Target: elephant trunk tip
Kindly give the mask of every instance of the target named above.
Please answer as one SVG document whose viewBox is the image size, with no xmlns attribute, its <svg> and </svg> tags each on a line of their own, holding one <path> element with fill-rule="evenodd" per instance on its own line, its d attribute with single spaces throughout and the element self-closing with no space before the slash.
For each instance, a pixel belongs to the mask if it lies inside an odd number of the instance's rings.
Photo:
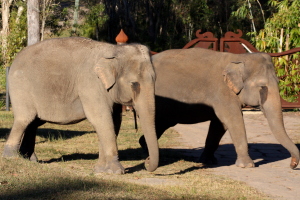
<svg viewBox="0 0 300 200">
<path fill-rule="evenodd" d="M 151 172 L 155 171 L 158 167 L 158 161 L 156 164 L 150 161 L 150 157 L 148 157 L 147 159 L 146 157 L 145 163 L 145 167 L 147 171 Z"/>
<path fill-rule="evenodd" d="M 298 166 L 299 162 L 299 158 L 292 157 L 290 166 L 292 170 L 293 169 L 294 169 Z"/>
</svg>

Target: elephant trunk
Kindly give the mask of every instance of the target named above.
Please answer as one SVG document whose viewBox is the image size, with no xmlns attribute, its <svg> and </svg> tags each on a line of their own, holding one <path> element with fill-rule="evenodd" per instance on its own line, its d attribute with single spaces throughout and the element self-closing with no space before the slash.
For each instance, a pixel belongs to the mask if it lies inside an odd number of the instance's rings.
<svg viewBox="0 0 300 200">
<path fill-rule="evenodd" d="M 281 107 L 281 103 L 279 94 L 278 90 L 270 90 L 271 87 L 268 87 L 268 93 L 267 98 L 264 103 L 263 101 L 262 108 L 263 112 L 267 119 L 271 130 L 278 142 L 282 144 L 290 153 L 292 158 L 291 161 L 290 166 L 292 169 L 296 168 L 299 162 L 299 151 L 297 147 L 291 140 L 287 134 L 284 125 L 283 121 L 283 117 Z"/>
<path fill-rule="evenodd" d="M 134 107 L 139 117 L 140 122 L 143 133 L 148 147 L 149 157 L 146 159 L 145 164 L 145 168 L 149 171 L 151 172 L 157 169 L 159 161 L 159 150 L 157 138 L 155 128 L 155 124 L 154 120 L 155 116 L 154 87 L 153 89 L 148 89 L 151 87 L 147 87 L 147 89 L 148 90 L 141 88 L 140 93 L 134 102 Z"/>
</svg>

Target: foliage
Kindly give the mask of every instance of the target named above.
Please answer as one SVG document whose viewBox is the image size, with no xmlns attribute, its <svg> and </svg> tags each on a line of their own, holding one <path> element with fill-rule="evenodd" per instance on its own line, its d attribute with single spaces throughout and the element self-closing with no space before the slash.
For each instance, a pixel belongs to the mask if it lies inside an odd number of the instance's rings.
<svg viewBox="0 0 300 200">
<path fill-rule="evenodd" d="M 1 53 L 0 58 L 0 63 L 1 67 L 0 74 L 0 91 L 4 91 L 6 83 L 5 72 L 4 66 L 10 66 L 10 65 L 18 52 L 22 50 L 26 45 L 27 41 L 27 24 L 26 7 L 26 3 L 20 0 L 19 1 L 15 1 L 11 7 L 11 11 L 9 21 L 9 30 L 10 30 L 8 38 L 7 37 L 8 43 L 6 57 L 7 58 L 3 58 Z M 18 9 L 20 8 L 24 9 L 23 10 L 23 11 L 18 14 Z"/>
<path fill-rule="evenodd" d="M 78 24 L 75 35 L 87 37 L 111 43 L 115 43 L 115 38 L 122 28 L 129 37 L 129 42 L 138 42 L 149 46 L 152 51 L 158 52 L 173 48 L 181 48 L 194 37 L 196 30 L 200 29 L 204 32 L 209 31 L 213 33 L 217 38 L 223 37 L 225 32 L 240 29 L 247 34 L 243 36 L 247 40 L 252 39 L 252 43 L 255 44 L 260 51 L 273 52 L 283 51 L 299 46 L 299 15 L 299 0 L 225 0 L 145 0 L 86 0 L 80 2 L 80 11 Z M 45 26 L 45 38 L 58 37 L 66 37 L 74 35 L 72 32 L 72 27 L 74 7 L 74 0 L 64 0 L 60 1 L 56 0 L 40 1 L 41 5 L 45 2 L 51 2 L 45 9 L 42 21 Z M 9 46 L 9 62 L 11 62 L 16 54 L 26 45 L 26 10 L 24 10 L 18 23 L 16 23 L 17 13 L 17 9 L 21 4 L 26 9 L 26 1 L 18 0 L 14 0 L 11 8 Z M 288 56 L 275 60 L 278 75 L 286 75 L 280 83 L 281 93 L 285 99 L 293 100 L 292 96 L 298 91 L 297 79 L 299 75 L 295 71 L 298 66 L 296 55 Z"/>
<path fill-rule="evenodd" d="M 103 4 L 101 3 L 98 4 L 94 5 L 90 6 L 90 7 L 86 13 L 84 13 L 85 15 L 85 22 L 81 25 L 79 25 L 78 30 L 80 36 L 88 37 L 99 41 L 100 40 L 104 38 L 101 38 L 101 31 L 103 27 L 103 26 L 108 19 L 108 17 L 105 13 L 105 8 Z"/>
<path fill-rule="evenodd" d="M 45 35 L 45 39 L 56 37 L 67 37 L 71 35 L 71 31 L 67 31 L 67 35 L 65 32 L 71 28 L 70 22 L 71 18 L 69 14 L 70 12 L 70 8 L 65 6 L 65 5 L 60 2 L 56 2 L 50 6 L 51 10 L 48 11 L 46 20 L 45 21 L 45 28 L 47 28 L 48 29 L 46 34 Z"/>
<path fill-rule="evenodd" d="M 300 0 L 294 0 L 292 1 L 288 0 L 278 1 L 274 0 L 270 0 L 269 4 L 277 10 L 271 17 L 267 19 L 264 29 L 260 30 L 258 34 L 252 33 L 256 36 L 254 41 L 258 50 L 265 52 L 275 53 L 280 52 L 286 51 L 293 48 L 300 47 Z M 276 69 L 277 74 L 280 79 L 279 85 L 280 87 L 280 93 L 283 98 L 288 101 L 295 101 L 297 98 L 296 94 L 299 94 L 300 80 L 300 62 L 299 52 L 298 54 L 289 55 L 278 58 L 274 58 L 274 62 Z"/>
<path fill-rule="evenodd" d="M 27 38 L 27 24 L 26 19 L 27 21 L 26 12 L 26 4 L 22 1 L 18 1 L 12 6 L 11 10 L 9 22 L 10 33 L 8 39 L 8 48 L 7 57 L 8 67 L 18 52 L 25 46 L 26 46 Z M 23 7 L 24 9 L 20 16 L 18 16 L 18 9 L 19 7 Z M 2 66 L 5 63 L 1 63 Z M 0 60 L 3 61 L 3 59 Z"/>
<path fill-rule="evenodd" d="M 237 6 L 238 6 L 237 10 L 233 11 L 231 14 L 233 18 L 232 19 L 235 17 L 238 19 L 243 19 L 249 21 L 247 22 L 251 24 L 250 28 L 251 27 L 252 32 L 256 32 L 257 29 L 263 28 L 263 26 L 265 22 L 265 12 L 263 9 L 262 5 L 259 0 L 241 0 L 243 1 L 238 1 Z"/>
<path fill-rule="evenodd" d="M 189 0 L 191 1 L 177 0 L 152 1 L 146 0 L 137 1 L 131 0 L 103 0 L 107 14 L 109 18 L 105 27 L 107 31 L 106 33 L 108 36 L 107 41 L 111 42 L 115 42 L 114 39 L 121 29 L 122 28 L 129 37 L 131 42 L 139 42 L 147 45 L 154 51 L 160 51 L 172 48 L 181 48 L 194 37 L 194 33 L 199 29 L 212 32 L 218 37 L 220 37 L 229 30 L 236 30 L 237 27 L 242 29 L 242 31 L 246 32 L 250 31 L 245 24 L 242 24 L 242 28 L 238 19 L 230 19 L 230 14 L 236 7 L 236 1 L 230 0 L 225 1 L 221 0 Z"/>
</svg>

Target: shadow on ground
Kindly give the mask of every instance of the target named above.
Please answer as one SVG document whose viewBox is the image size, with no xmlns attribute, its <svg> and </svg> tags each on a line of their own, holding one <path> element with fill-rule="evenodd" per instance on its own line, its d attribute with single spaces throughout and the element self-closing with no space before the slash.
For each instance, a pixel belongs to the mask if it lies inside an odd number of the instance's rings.
<svg viewBox="0 0 300 200">
<path fill-rule="evenodd" d="M 41 128 L 43 129 L 38 129 L 37 134 L 37 136 L 39 136 L 46 139 L 50 137 L 54 140 L 61 139 L 70 139 L 75 137 L 85 135 L 83 134 L 92 133 L 96 131 L 77 131 L 69 130 L 51 129 L 45 129 Z"/>
<path fill-rule="evenodd" d="M 76 199 L 118 199 L 117 196 L 122 196 L 121 200 L 122 199 L 128 199 L 123 197 L 124 195 L 124 191 L 128 191 L 132 190 L 133 185 L 129 184 L 120 183 L 115 181 L 109 181 L 102 179 L 92 179 L 80 177 L 64 177 L 53 175 L 46 180 L 40 181 L 42 180 L 34 180 L 30 183 L 26 181 L 19 184 L 23 187 L 17 188 L 12 187 L 8 184 L 1 186 L 7 188 L 4 192 L 0 193 L 0 200 L 25 199 L 70 199 L 70 197 Z M 165 191 L 151 187 L 147 186 L 133 188 L 135 189 L 134 193 L 139 196 L 144 196 L 145 199 L 147 195 L 147 191 L 152 191 L 153 194 L 149 194 L 150 198 L 156 199 L 160 196 L 168 197 L 167 199 L 171 198 L 171 194 Z"/>
<path fill-rule="evenodd" d="M 69 130 L 51 129 L 39 128 L 37 132 L 37 136 L 47 139 L 51 138 L 52 140 L 63 139 L 70 139 L 75 137 L 84 135 L 85 134 L 95 132 L 93 131 L 77 131 Z M 3 128 L 1 129 L 0 130 L 0 139 L 7 139 L 11 129 Z"/>
<path fill-rule="evenodd" d="M 266 144 L 262 143 L 258 144 L 249 144 L 249 151 L 250 157 L 254 160 L 260 160 L 255 162 L 255 166 L 258 167 L 258 166 L 290 158 L 289 152 L 279 144 Z M 160 148 L 160 161 L 159 165 L 163 166 L 172 164 L 181 160 L 193 162 L 197 163 L 199 157 L 203 151 L 202 147 L 194 149 L 180 149 Z M 227 166 L 234 165 L 236 160 L 236 155 L 234 147 L 232 144 L 224 144 L 226 145 L 221 145 L 215 154 L 218 160 L 218 165 L 201 166 L 207 168 L 216 168 L 222 166 Z M 73 160 L 93 160 L 98 159 L 98 154 L 86 154 L 76 153 L 74 154 L 64 155 L 59 158 L 46 161 L 40 161 L 45 163 L 60 162 L 64 161 L 65 162 Z M 136 149 L 128 149 L 119 151 L 119 155 L 120 161 L 131 160 L 144 160 L 146 157 L 146 155 L 140 147 Z M 126 169 L 126 173 L 131 173 L 145 169 L 143 161 L 142 163 L 132 167 Z M 192 167 L 185 170 L 179 172 L 179 174 L 183 174 L 192 170 L 199 169 L 199 167 Z M 298 143 L 297 147 L 300 149 L 300 145 Z"/>
<path fill-rule="evenodd" d="M 7 139 L 8 136 L 10 132 L 10 129 L 6 128 L 1 128 L 0 131 L 0 139 Z"/>
</svg>

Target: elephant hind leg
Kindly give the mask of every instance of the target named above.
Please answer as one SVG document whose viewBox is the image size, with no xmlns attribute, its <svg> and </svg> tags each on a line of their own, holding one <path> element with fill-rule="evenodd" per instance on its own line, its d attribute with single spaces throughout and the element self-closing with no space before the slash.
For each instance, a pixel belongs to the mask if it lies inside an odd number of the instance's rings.
<svg viewBox="0 0 300 200">
<path fill-rule="evenodd" d="M 120 129 L 122 121 L 122 105 L 120 104 L 115 104 L 113 107 L 113 111 L 112 115 L 114 124 L 114 128 L 115 130 L 116 136 L 118 136 Z"/>
<path fill-rule="evenodd" d="M 37 161 L 37 158 L 34 152 L 36 135 L 38 127 L 45 123 L 45 122 L 38 119 L 35 119 L 29 124 L 25 130 L 25 131 L 20 147 L 20 153 L 23 157 L 28 158 L 32 161 Z"/>
<path fill-rule="evenodd" d="M 22 143 L 24 136 L 26 139 L 25 134 L 26 130 L 31 123 L 32 122 L 34 121 L 35 116 L 30 117 L 26 116 L 27 117 L 21 117 L 15 114 L 14 122 L 10 133 L 8 138 L 7 139 L 5 146 L 4 145 L 3 157 L 18 157 L 20 153 L 20 147 Z"/>
<path fill-rule="evenodd" d="M 201 163 L 210 165 L 211 164 L 217 164 L 218 162 L 214 155 L 215 152 L 219 146 L 220 141 L 223 136 L 227 130 L 219 119 L 212 119 L 210 123 L 208 134 L 206 139 L 205 146 L 204 150 L 200 157 L 199 162 Z"/>
</svg>

